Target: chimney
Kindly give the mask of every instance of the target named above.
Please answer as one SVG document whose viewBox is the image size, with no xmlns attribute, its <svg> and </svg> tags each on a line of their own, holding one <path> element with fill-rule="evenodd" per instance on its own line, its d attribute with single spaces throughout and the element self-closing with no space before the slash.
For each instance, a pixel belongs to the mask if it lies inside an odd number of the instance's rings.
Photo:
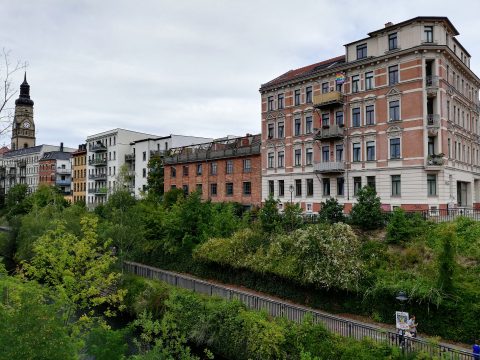
<svg viewBox="0 0 480 360">
<path fill-rule="evenodd" d="M 385 23 L 385 28 L 389 27 L 394 25 L 393 22 L 389 22 Z"/>
<path fill-rule="evenodd" d="M 63 152 L 64 150 L 63 142 L 61 142 L 60 145 L 60 152 Z"/>
</svg>

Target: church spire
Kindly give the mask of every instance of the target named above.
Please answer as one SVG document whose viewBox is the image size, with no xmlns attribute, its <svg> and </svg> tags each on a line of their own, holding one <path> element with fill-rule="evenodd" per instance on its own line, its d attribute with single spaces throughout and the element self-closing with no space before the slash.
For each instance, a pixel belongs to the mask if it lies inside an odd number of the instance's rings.
<svg viewBox="0 0 480 360">
<path fill-rule="evenodd" d="M 26 76 L 26 71 L 24 74 L 24 80 L 22 84 L 20 86 L 20 93 L 19 97 L 15 102 L 16 105 L 22 105 L 33 106 L 34 104 L 33 100 L 30 99 L 30 87 L 27 81 Z"/>
</svg>

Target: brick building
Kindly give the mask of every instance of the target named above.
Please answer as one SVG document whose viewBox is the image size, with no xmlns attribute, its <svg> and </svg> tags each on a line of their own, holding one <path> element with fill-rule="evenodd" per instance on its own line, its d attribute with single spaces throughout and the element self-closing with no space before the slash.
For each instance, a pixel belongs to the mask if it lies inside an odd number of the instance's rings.
<svg viewBox="0 0 480 360">
<path fill-rule="evenodd" d="M 300 203 L 306 212 L 318 211 L 322 201 L 329 197 L 337 197 L 348 212 L 354 202 L 357 191 L 363 186 L 368 185 L 375 187 L 385 209 L 400 206 L 407 209 L 431 209 L 478 206 L 480 202 L 479 113 L 478 91 L 480 80 L 470 68 L 470 55 L 455 37 L 459 34 L 447 17 L 418 17 L 397 24 L 387 23 L 384 28 L 369 33 L 367 37 L 345 45 L 344 55 L 288 72 L 261 86 L 262 117 L 262 199 L 271 193 L 282 202 L 291 201 Z"/>
<path fill-rule="evenodd" d="M 39 161 L 39 184 L 44 184 L 58 187 L 67 200 L 71 201 L 72 191 L 71 192 L 72 177 L 71 160 L 72 154 L 69 152 L 63 152 L 63 143 L 60 147 L 60 151 L 45 152 Z"/>
<path fill-rule="evenodd" d="M 260 151 L 261 135 L 245 135 L 247 136 L 216 140 L 208 143 L 171 149 L 171 156 L 164 157 L 164 187 L 165 191 L 175 188 L 183 189 L 185 193 L 198 191 L 202 194 L 202 198 L 214 202 L 224 202 L 231 201 L 241 203 L 246 207 L 257 206 L 261 204 L 261 164 Z"/>
<path fill-rule="evenodd" d="M 87 169 L 87 151 L 86 144 L 80 144 L 77 151 L 72 153 L 72 180 L 73 198 L 73 202 L 81 202 L 85 203 L 86 199 L 86 189 L 87 179 L 86 175 Z"/>
</svg>

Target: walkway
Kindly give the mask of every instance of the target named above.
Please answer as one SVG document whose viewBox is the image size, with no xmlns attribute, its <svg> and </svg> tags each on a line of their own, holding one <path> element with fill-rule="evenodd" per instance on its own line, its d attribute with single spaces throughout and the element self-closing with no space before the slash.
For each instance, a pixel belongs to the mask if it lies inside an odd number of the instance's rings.
<svg viewBox="0 0 480 360">
<path fill-rule="evenodd" d="M 210 282 L 188 275 L 168 271 L 133 262 L 125 261 L 124 266 L 125 271 L 147 278 L 159 280 L 175 286 L 212 296 L 218 296 L 228 300 L 237 299 L 253 310 L 265 310 L 270 315 L 275 317 L 282 316 L 299 323 L 306 314 L 311 314 L 315 323 L 321 323 L 329 330 L 342 336 L 351 337 L 360 340 L 367 337 L 379 342 L 385 342 L 392 346 L 400 346 L 404 352 L 422 351 L 432 356 L 437 356 L 448 359 L 470 360 L 474 358 L 469 350 L 442 343 L 435 344 L 430 341 L 419 338 L 404 338 L 395 332 L 378 326 L 348 319 L 344 317 L 337 316 L 303 306 L 290 303 L 248 290 L 239 290 L 235 288 Z"/>
</svg>

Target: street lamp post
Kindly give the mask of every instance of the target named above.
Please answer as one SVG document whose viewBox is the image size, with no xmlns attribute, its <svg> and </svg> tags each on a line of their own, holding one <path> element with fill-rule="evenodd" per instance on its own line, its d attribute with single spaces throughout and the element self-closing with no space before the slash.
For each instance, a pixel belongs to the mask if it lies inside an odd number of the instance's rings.
<svg viewBox="0 0 480 360">
<path fill-rule="evenodd" d="M 293 202 L 293 198 L 294 186 L 292 184 L 289 186 L 289 190 L 291 195 L 291 205 Z"/>
<path fill-rule="evenodd" d="M 408 297 L 406 295 L 404 291 L 399 291 L 396 297 L 396 301 L 397 299 L 400 303 L 400 306 L 401 312 L 404 312 L 405 307 L 405 303 L 408 301 Z M 403 347 L 405 338 L 404 337 L 405 333 L 405 329 L 399 329 L 400 339 L 400 346 Z"/>
</svg>

